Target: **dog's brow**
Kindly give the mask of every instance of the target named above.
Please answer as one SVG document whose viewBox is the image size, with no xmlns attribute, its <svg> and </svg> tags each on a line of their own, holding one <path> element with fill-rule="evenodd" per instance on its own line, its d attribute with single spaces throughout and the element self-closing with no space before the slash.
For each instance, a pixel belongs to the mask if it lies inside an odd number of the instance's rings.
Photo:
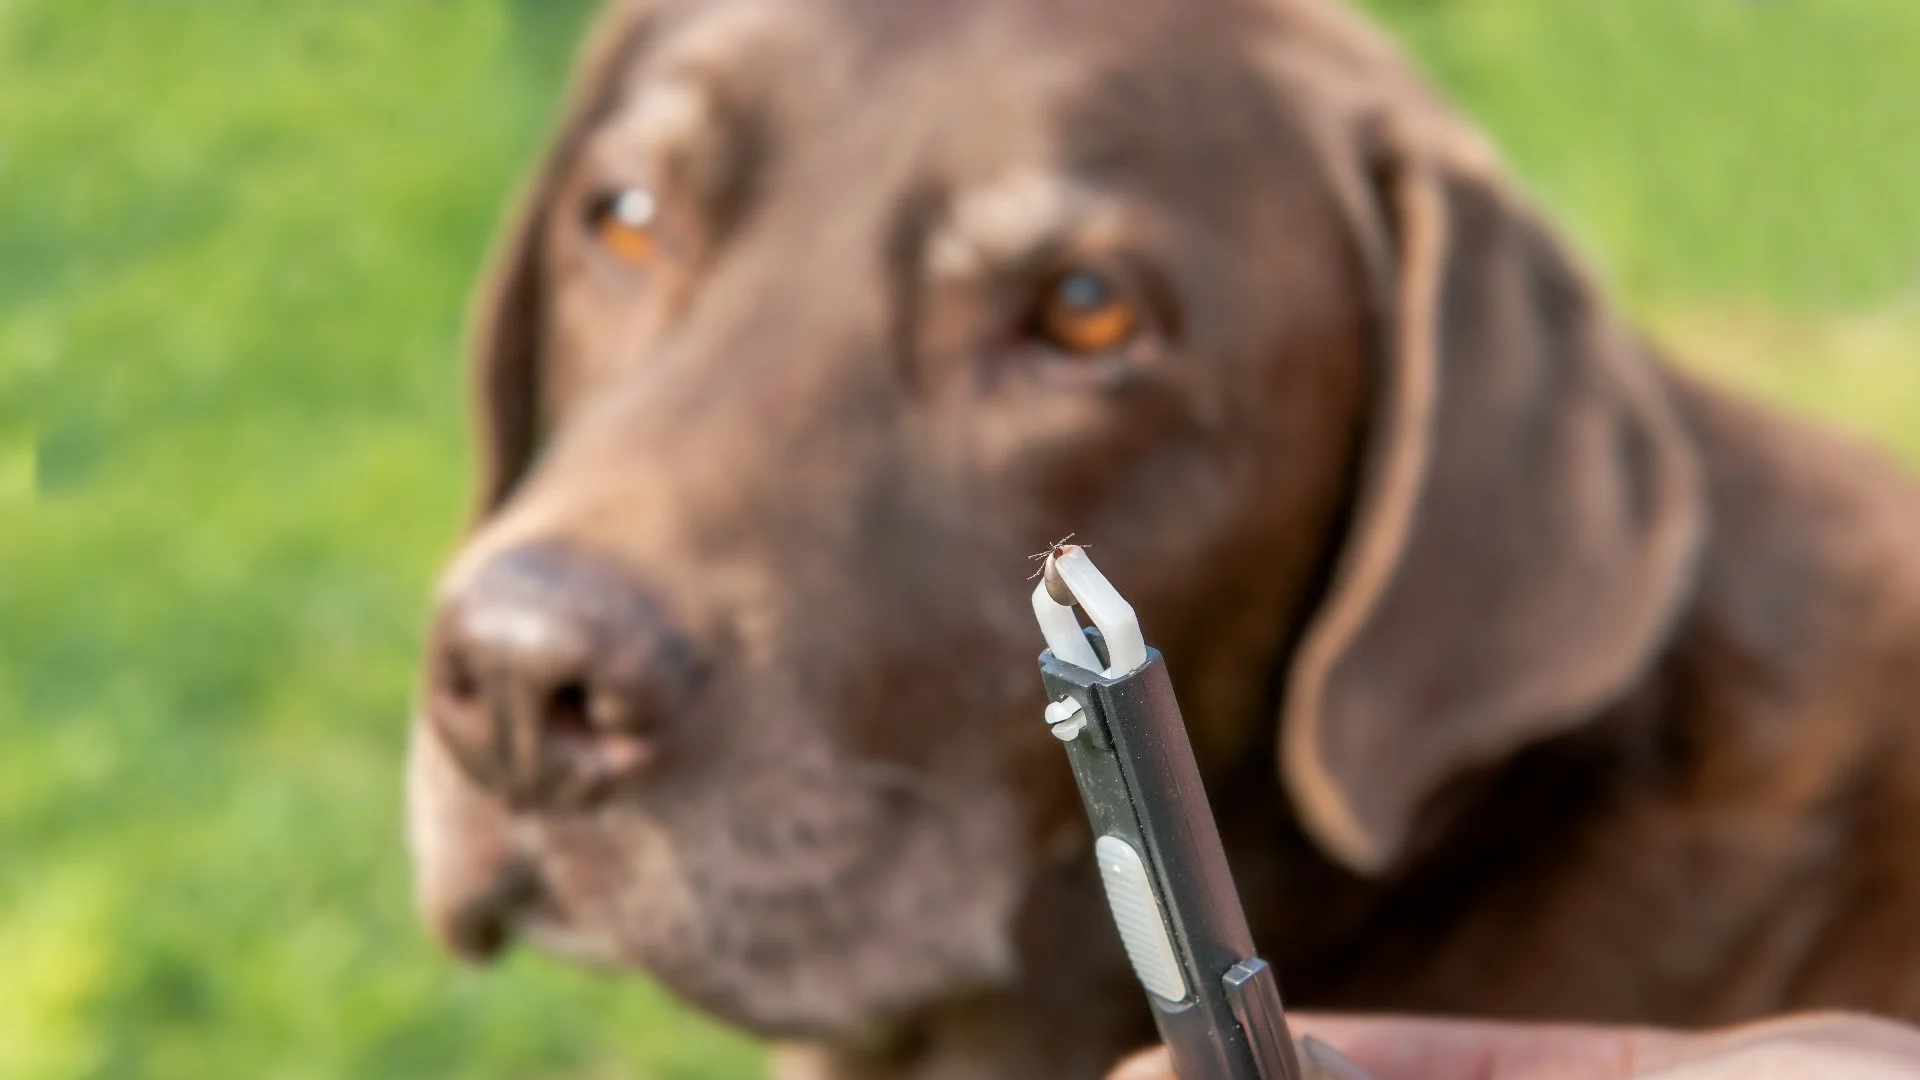
<svg viewBox="0 0 1920 1080">
<path fill-rule="evenodd" d="M 730 73 L 751 67 L 753 54 L 767 47 L 787 26 L 775 8 L 758 4 L 734 4 L 702 17 L 670 36 L 647 63 L 635 65 L 628 75 L 623 95 L 626 101 L 625 116 L 615 122 L 622 139 L 653 160 L 687 159 L 696 165 L 716 163 L 724 155 L 723 90 Z"/>
<path fill-rule="evenodd" d="M 639 162 L 652 171 L 647 180 L 671 184 L 703 204 L 723 196 L 740 165 L 740 124 L 726 112 L 721 100 L 707 81 L 689 76 L 659 76 L 635 86 L 623 111 L 607 125 L 597 153 L 609 171 L 623 173 L 626 163 Z"/>
<path fill-rule="evenodd" d="M 767 39 L 781 32 L 792 15 L 773 5 L 736 2 L 702 14 L 675 35 L 663 58 L 669 69 L 675 72 L 713 75 L 740 68 L 750 62 L 751 55 L 767 43 Z"/>
<path fill-rule="evenodd" d="M 705 86 L 690 79 L 676 78 L 652 83 L 640 88 L 629 116 L 622 125 L 628 138 L 645 153 L 656 158 L 666 158 L 696 152 L 715 132 L 713 96 Z"/>
<path fill-rule="evenodd" d="M 1085 188 L 1060 175 L 1037 170 L 1021 170 L 985 186 L 961 192 L 953 199 L 947 219 L 934 231 L 927 245 L 927 270 L 934 277 L 966 277 L 978 275 L 991 267 L 1016 261 L 1050 243 L 1084 221 L 1097 202 Z"/>
</svg>

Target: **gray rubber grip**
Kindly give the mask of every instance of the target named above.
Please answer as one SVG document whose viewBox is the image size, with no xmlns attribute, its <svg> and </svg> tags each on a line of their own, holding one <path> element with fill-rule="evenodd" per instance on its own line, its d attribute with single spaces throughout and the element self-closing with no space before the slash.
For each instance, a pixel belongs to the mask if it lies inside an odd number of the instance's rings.
<svg viewBox="0 0 1920 1080">
<path fill-rule="evenodd" d="M 1141 854 L 1129 843 L 1119 836 L 1107 835 L 1096 840 L 1095 855 L 1107 899 L 1126 952 L 1139 980 L 1147 990 L 1172 1004 L 1187 998 L 1187 988 L 1167 926 Z"/>
</svg>

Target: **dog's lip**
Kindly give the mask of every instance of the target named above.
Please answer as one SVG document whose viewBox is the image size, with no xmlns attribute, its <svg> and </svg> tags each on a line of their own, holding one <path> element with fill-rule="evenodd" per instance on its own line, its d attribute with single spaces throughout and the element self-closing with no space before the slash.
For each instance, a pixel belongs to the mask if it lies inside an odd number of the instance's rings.
<svg viewBox="0 0 1920 1080">
<path fill-rule="evenodd" d="M 468 962 L 484 964 L 496 960 L 517 936 L 522 936 L 530 925 L 548 920 L 554 914 L 550 898 L 532 864 L 515 860 L 502 866 L 487 886 L 466 899 L 445 918 L 440 928 L 440 935 L 450 951 Z"/>
</svg>

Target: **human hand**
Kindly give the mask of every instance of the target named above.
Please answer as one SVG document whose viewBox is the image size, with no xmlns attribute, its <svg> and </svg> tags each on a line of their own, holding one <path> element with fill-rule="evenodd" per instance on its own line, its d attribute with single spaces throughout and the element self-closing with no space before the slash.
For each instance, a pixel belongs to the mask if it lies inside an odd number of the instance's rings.
<svg viewBox="0 0 1920 1080">
<path fill-rule="evenodd" d="M 1793 1016 L 1711 1032 L 1687 1033 L 1649 1028 L 1492 1023 L 1388 1017 L 1368 1018 L 1296 1014 L 1288 1017 L 1301 1038 L 1301 1061 L 1308 1080 L 1810 1080 L 1920 1080 L 1920 1030 L 1894 1022 L 1850 1014 L 1824 1013 Z M 1176 1080 L 1163 1047 L 1126 1059 L 1107 1080 Z"/>
</svg>

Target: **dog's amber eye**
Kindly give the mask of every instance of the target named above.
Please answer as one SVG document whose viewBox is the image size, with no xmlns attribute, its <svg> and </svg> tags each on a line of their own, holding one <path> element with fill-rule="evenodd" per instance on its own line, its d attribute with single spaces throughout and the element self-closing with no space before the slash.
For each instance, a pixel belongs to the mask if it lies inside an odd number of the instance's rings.
<svg viewBox="0 0 1920 1080">
<path fill-rule="evenodd" d="M 1062 349 L 1079 354 L 1089 354 L 1108 351 L 1126 342 L 1135 331 L 1138 321 L 1136 310 L 1110 279 L 1098 273 L 1082 270 L 1068 273 L 1056 280 L 1045 297 L 1039 314 L 1038 329 L 1049 340 Z"/>
<path fill-rule="evenodd" d="M 658 245 L 656 230 L 658 207 L 654 194 L 645 188 L 632 187 L 615 191 L 597 200 L 590 213 L 590 226 L 597 241 L 604 250 L 620 261 L 633 266 L 645 265 L 655 256 Z"/>
</svg>

